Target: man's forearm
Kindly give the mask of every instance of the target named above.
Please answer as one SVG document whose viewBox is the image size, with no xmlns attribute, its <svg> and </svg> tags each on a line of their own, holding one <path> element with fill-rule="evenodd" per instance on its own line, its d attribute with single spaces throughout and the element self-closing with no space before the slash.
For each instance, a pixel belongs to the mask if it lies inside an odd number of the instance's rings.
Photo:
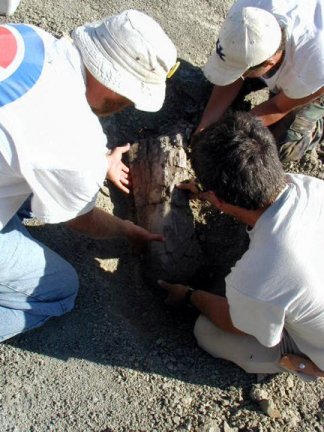
<svg viewBox="0 0 324 432">
<path fill-rule="evenodd" d="M 204 315 L 214 324 L 221 329 L 226 332 L 240 334 L 245 334 L 245 333 L 236 328 L 233 324 L 230 315 L 228 302 L 226 298 L 205 291 L 199 290 L 195 290 L 191 296 L 191 303 Z"/>
<path fill-rule="evenodd" d="M 229 85 L 220 87 L 221 86 L 214 86 L 209 100 L 207 104 L 203 114 L 200 122 L 195 132 L 201 131 L 213 123 L 219 120 L 232 103 L 238 94 L 243 84 L 243 80 L 240 79 Z"/>
<path fill-rule="evenodd" d="M 99 208 L 95 208 L 87 214 L 78 217 L 66 223 L 68 227 L 78 232 L 99 240 L 122 236 L 128 239 L 128 240 L 138 251 L 143 249 L 149 242 L 156 241 L 160 242 L 165 240 L 163 234 L 152 233 L 144 228 L 128 220 L 124 220 L 110 214 Z"/>
<path fill-rule="evenodd" d="M 253 108 L 250 112 L 255 116 L 260 119 L 265 126 L 269 126 L 276 123 L 286 116 L 289 112 L 296 108 L 291 107 L 281 111 L 275 102 L 275 100 L 270 99 Z M 296 107 L 297 109 L 297 104 Z"/>
<path fill-rule="evenodd" d="M 112 237 L 123 236 L 127 237 L 129 228 L 133 224 L 129 221 L 126 221 L 119 218 L 110 214 L 99 208 L 94 208 L 92 211 L 84 215 L 79 216 L 76 218 L 66 223 L 68 227 L 80 233 L 96 239 L 107 239 Z"/>
<path fill-rule="evenodd" d="M 268 100 L 253 108 L 250 112 L 261 120 L 265 126 L 269 126 L 279 121 L 289 113 L 294 110 L 298 108 L 308 104 L 314 101 L 320 97 L 324 94 L 324 87 L 313 94 L 303 98 L 297 99 L 292 99 L 287 97 L 283 92 L 279 93 Z"/>
</svg>

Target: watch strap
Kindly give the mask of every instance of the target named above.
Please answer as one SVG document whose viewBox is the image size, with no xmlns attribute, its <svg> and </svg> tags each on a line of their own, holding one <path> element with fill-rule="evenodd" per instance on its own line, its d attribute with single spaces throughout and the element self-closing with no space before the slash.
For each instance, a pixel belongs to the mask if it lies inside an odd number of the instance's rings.
<svg viewBox="0 0 324 432">
<path fill-rule="evenodd" d="M 191 305 L 191 297 L 194 291 L 196 290 L 189 286 L 188 285 L 188 289 L 185 295 L 185 304 L 187 305 Z"/>
</svg>

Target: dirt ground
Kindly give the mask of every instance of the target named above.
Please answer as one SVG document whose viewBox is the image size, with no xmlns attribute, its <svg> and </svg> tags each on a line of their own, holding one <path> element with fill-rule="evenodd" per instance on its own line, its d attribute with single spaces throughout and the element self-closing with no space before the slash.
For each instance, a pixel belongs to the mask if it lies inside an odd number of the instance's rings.
<svg viewBox="0 0 324 432">
<path fill-rule="evenodd" d="M 176 312 L 163 305 L 163 293 L 143 281 L 142 258 L 134 253 L 126 242 L 120 239 L 98 242 L 73 234 L 61 225 L 40 226 L 35 222 L 29 228 L 33 235 L 51 247 L 74 265 L 80 276 L 80 291 L 74 311 L 64 317 L 52 320 L 41 328 L 14 338 L 0 345 L 0 430 L 8 432 L 66 432 L 195 431 L 208 432 L 269 431 L 306 432 L 321 431 L 324 420 L 324 382 L 305 383 L 286 373 L 257 384 L 256 375 L 248 375 L 230 363 L 212 358 L 197 347 L 192 332 L 197 313 L 193 310 Z M 177 46 L 181 67 L 168 92 L 166 105 L 159 114 L 138 113 L 131 110 L 102 122 L 111 146 L 168 132 L 177 128 L 186 128 L 195 123 L 204 104 L 210 87 L 204 80 L 200 69 L 213 48 L 219 26 L 232 1 L 204 0 L 173 1 L 131 0 L 112 1 L 106 0 L 24 0 L 9 21 L 33 23 L 58 36 L 66 34 L 76 26 L 128 8 L 143 10 L 158 20 Z M 222 219 L 217 243 L 208 244 L 208 233 L 202 233 L 207 239 L 208 251 L 213 250 L 207 268 L 200 273 L 201 280 L 212 267 L 215 259 L 224 260 L 219 269 L 219 276 L 240 251 L 246 246 L 242 227 L 226 219 Z M 121 217 L 133 217 L 133 202 L 114 188 L 104 186 L 98 198 L 98 205 Z M 301 171 L 321 177 L 323 173 L 322 163 L 309 154 L 300 164 L 288 164 L 287 171 Z M 219 216 L 211 212 L 209 217 L 219 222 Z M 183 102 L 180 108 L 177 101 L 180 97 Z"/>
</svg>

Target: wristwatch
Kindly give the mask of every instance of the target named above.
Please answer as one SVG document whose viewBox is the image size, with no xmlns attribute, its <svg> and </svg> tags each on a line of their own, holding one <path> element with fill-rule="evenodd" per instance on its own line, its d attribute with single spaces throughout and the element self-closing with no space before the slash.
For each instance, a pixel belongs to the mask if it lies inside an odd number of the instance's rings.
<svg viewBox="0 0 324 432">
<path fill-rule="evenodd" d="M 186 288 L 188 288 L 187 292 L 186 292 L 184 300 L 186 305 L 192 305 L 191 301 L 191 297 L 194 291 L 196 290 L 189 286 Z"/>
</svg>

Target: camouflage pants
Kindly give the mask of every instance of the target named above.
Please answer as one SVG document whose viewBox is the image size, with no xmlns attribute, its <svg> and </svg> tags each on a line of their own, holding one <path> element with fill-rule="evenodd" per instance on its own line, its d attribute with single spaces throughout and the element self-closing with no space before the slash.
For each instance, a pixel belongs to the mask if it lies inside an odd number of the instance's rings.
<svg viewBox="0 0 324 432">
<path fill-rule="evenodd" d="M 313 102 L 305 106 L 298 108 L 287 115 L 280 121 L 269 127 L 275 138 L 278 146 L 279 155 L 282 162 L 299 160 L 306 152 L 315 149 L 322 155 L 324 154 L 324 95 Z M 251 107 L 250 103 L 245 103 L 245 97 L 250 94 L 266 87 L 265 83 L 259 79 L 246 79 L 238 96 L 232 105 L 233 109 L 250 111 Z M 273 96 L 270 92 L 270 98 Z"/>
<path fill-rule="evenodd" d="M 271 126 L 270 129 L 274 135 L 277 142 L 280 159 L 284 162 L 289 161 L 297 161 L 308 151 L 317 150 L 321 153 L 321 146 L 324 146 L 323 138 L 324 116 L 324 95 L 315 101 L 307 105 L 297 109 L 290 113 L 277 123 Z"/>
</svg>

